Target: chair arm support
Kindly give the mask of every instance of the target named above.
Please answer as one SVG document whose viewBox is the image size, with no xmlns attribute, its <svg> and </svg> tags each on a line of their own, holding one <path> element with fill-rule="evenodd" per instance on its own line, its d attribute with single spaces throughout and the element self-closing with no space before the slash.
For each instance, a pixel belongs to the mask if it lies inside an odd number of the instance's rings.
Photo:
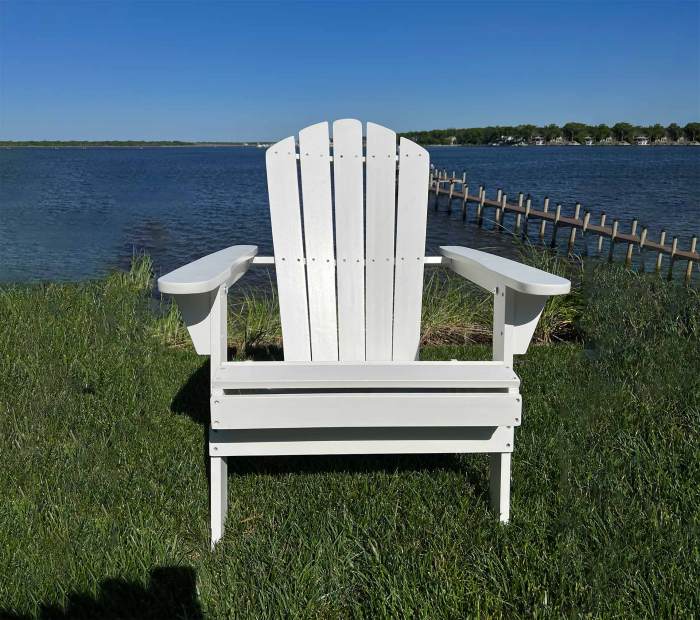
<svg viewBox="0 0 700 620">
<path fill-rule="evenodd" d="M 257 246 L 249 245 L 240 245 L 227 248 L 201 258 L 160 277 L 157 282 L 160 293 L 175 295 L 208 293 L 222 284 L 231 285 L 241 277 L 247 270 L 252 260 L 256 255 L 258 250 Z"/>
<path fill-rule="evenodd" d="M 478 285 L 494 293 L 496 286 L 507 287 L 519 293 L 534 295 L 542 295 L 549 296 L 570 293 L 570 281 L 566 279 L 518 262 L 503 258 L 492 254 L 458 246 L 441 246 L 440 253 L 449 260 L 448 266 L 455 272 Z"/>
<path fill-rule="evenodd" d="M 160 292 L 173 296 L 180 310 L 196 351 L 199 355 L 209 355 L 221 357 L 222 346 L 225 355 L 226 323 L 225 311 L 226 305 L 226 288 L 236 282 L 246 273 L 258 250 L 257 246 L 233 246 L 206 256 L 173 271 L 159 278 L 158 285 Z"/>
<path fill-rule="evenodd" d="M 512 365 L 514 355 L 526 352 L 549 296 L 569 293 L 571 284 L 569 280 L 526 265 L 491 254 L 458 246 L 440 247 L 441 254 L 448 259 L 448 266 L 457 273 L 494 294 L 493 341 L 493 359 Z"/>
</svg>

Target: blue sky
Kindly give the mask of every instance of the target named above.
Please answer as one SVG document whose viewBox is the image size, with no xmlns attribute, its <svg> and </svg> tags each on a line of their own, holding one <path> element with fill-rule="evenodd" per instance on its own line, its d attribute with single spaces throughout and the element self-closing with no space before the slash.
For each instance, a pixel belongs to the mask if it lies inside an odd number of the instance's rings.
<svg viewBox="0 0 700 620">
<path fill-rule="evenodd" d="M 280 3 L 196 2 L 39 2 L 0 0 L 0 139 L 153 139 L 224 140 L 280 138 L 318 120 L 352 117 L 383 123 L 399 131 L 440 127 L 577 121 L 591 123 L 626 121 L 639 124 L 695 121 L 700 117 L 700 2 L 659 2 L 491 2 L 487 3 L 371 2 Z"/>
</svg>

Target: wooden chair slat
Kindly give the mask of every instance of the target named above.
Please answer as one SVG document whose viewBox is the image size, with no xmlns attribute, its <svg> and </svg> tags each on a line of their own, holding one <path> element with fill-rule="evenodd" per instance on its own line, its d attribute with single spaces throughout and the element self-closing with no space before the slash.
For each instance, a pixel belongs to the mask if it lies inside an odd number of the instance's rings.
<svg viewBox="0 0 700 620">
<path fill-rule="evenodd" d="M 328 123 L 324 122 L 302 129 L 299 134 L 299 141 L 306 264 L 311 352 L 312 359 L 316 361 L 327 361 L 338 360 L 338 331 L 337 327 L 335 265 L 329 142 Z"/>
<path fill-rule="evenodd" d="M 419 345 L 424 265 L 423 258 L 425 251 L 429 164 L 429 155 L 426 150 L 407 139 L 401 137 L 399 152 L 399 180 L 396 235 L 394 312 L 393 335 L 393 350 L 392 359 L 397 360 L 411 360 L 417 358 Z"/>
<path fill-rule="evenodd" d="M 394 244 L 396 177 L 396 133 L 375 123 L 367 123 L 366 172 L 366 360 L 392 360 L 393 295 L 394 289 Z"/>
<path fill-rule="evenodd" d="M 341 361 L 365 361 L 365 325 L 364 204 L 362 136 L 362 123 L 353 119 L 344 119 L 333 122 L 333 157 L 334 179 L 338 314 L 338 356 Z"/>
<path fill-rule="evenodd" d="M 311 359 L 306 275 L 305 271 L 295 143 L 294 137 L 289 137 L 268 148 L 266 155 L 266 164 L 272 233 L 276 259 L 276 272 L 285 360 L 298 361 L 307 361 Z"/>
</svg>

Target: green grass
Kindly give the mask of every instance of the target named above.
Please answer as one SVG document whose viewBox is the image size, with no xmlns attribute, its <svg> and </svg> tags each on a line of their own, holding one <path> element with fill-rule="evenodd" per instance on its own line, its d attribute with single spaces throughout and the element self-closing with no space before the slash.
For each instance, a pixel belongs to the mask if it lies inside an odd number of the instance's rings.
<svg viewBox="0 0 700 620">
<path fill-rule="evenodd" d="M 567 337 L 570 342 L 535 346 L 515 364 L 522 379 L 525 412 L 513 460 L 512 523 L 501 527 L 488 511 L 487 459 L 484 455 L 256 458 L 230 460 L 228 533 L 212 555 L 209 549 L 205 430 L 208 423 L 208 365 L 191 351 L 175 310 L 153 311 L 147 265 L 138 260 L 132 272 L 78 285 L 6 286 L 0 290 L 0 497 L 0 617 L 90 618 L 447 617 L 696 617 L 699 613 L 700 451 L 700 301 L 696 291 L 615 268 L 587 269 L 576 296 L 549 313 L 550 327 L 538 337 L 545 342 Z M 451 280 L 436 280 L 428 285 L 423 332 L 425 359 L 488 359 L 489 302 L 482 294 Z M 275 353 L 280 338 L 274 298 L 249 295 L 230 309 L 231 341 L 238 357 Z"/>
</svg>

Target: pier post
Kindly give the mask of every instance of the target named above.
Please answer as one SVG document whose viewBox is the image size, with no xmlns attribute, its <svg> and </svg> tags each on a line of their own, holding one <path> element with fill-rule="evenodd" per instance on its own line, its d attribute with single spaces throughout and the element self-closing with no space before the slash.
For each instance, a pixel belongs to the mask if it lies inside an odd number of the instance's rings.
<svg viewBox="0 0 700 620">
<path fill-rule="evenodd" d="M 552 249 L 556 248 L 558 228 L 559 228 L 559 222 L 561 214 L 561 204 L 558 203 L 556 207 L 555 216 L 552 235 L 550 245 Z"/>
<path fill-rule="evenodd" d="M 608 261 L 610 264 L 613 260 L 614 254 L 614 250 L 615 238 L 618 232 L 619 222 L 616 218 L 613 221 L 612 231 L 610 239 L 610 243 L 608 257 Z"/>
<path fill-rule="evenodd" d="M 598 238 L 597 247 L 597 253 L 599 256 L 602 252 L 602 248 L 604 235 L 601 233 Z M 606 214 L 605 212 L 602 212 L 601 216 L 600 227 L 605 229 Z"/>
<path fill-rule="evenodd" d="M 625 265 L 627 268 L 631 267 L 632 261 L 632 257 L 634 245 L 634 241 L 629 241 L 626 253 Z M 631 226 L 631 236 L 635 236 L 638 224 L 637 219 L 634 219 Z"/>
<path fill-rule="evenodd" d="M 639 245 L 640 255 L 640 269 L 643 273 L 645 270 L 645 246 L 648 233 L 648 227 L 643 227 L 641 232 Z"/>
<path fill-rule="evenodd" d="M 477 208 L 477 224 L 480 228 L 483 223 L 483 213 L 485 197 L 485 186 L 479 186 L 479 202 Z"/>
<path fill-rule="evenodd" d="M 466 171 L 464 175 L 462 187 L 463 192 L 462 213 L 462 220 L 466 221 L 467 211 L 468 194 L 469 190 L 468 186 L 466 183 Z"/>
<path fill-rule="evenodd" d="M 663 256 L 663 252 L 659 251 L 657 255 L 655 269 L 656 273 L 660 273 L 662 265 Z M 659 245 L 663 247 L 665 246 L 666 232 L 665 230 L 661 230 L 660 237 Z"/>
<path fill-rule="evenodd" d="M 529 194 L 526 200 L 525 213 L 524 224 L 522 232 L 522 238 L 526 240 L 528 233 L 529 218 L 531 207 L 531 198 Z"/>
<path fill-rule="evenodd" d="M 693 263 L 692 259 L 688 259 L 686 268 L 685 277 L 684 281 L 687 286 L 691 283 Z M 696 252 L 697 242 L 697 236 L 693 236 L 691 240 L 690 247 L 690 253 L 693 254 Z"/>
<path fill-rule="evenodd" d="M 570 257 L 573 253 L 573 252 L 577 230 L 577 224 L 572 224 L 570 230 L 569 237 L 567 247 L 567 252 Z M 575 208 L 574 218 L 578 223 L 581 208 L 581 204 L 577 201 Z"/>
<path fill-rule="evenodd" d="M 672 280 L 673 276 L 673 269 L 675 261 L 675 255 L 677 251 L 678 240 L 677 236 L 674 236 L 672 241 L 671 252 L 669 262 L 669 266 L 667 278 L 668 280 Z"/>
<path fill-rule="evenodd" d="M 519 210 L 516 215 L 515 228 L 515 234 L 519 233 L 521 229 L 521 222 L 522 218 Z M 518 197 L 518 205 L 519 209 L 522 209 L 523 205 L 524 196 L 522 192 L 519 192 Z"/>
<path fill-rule="evenodd" d="M 453 175 L 450 180 L 449 189 L 448 202 L 447 207 L 448 213 L 451 212 L 453 196 L 455 183 L 454 178 L 454 172 Z"/>
<path fill-rule="evenodd" d="M 539 234 L 540 244 L 544 244 L 545 233 L 546 227 L 546 218 L 543 218 L 540 224 Z M 547 214 L 549 207 L 549 198 L 545 196 L 543 207 L 543 213 Z"/>
<path fill-rule="evenodd" d="M 582 229 L 582 241 L 584 248 L 584 256 L 589 256 L 588 245 L 588 237 L 587 232 L 590 221 L 591 214 L 590 211 L 586 210 L 583 220 Z"/>
<path fill-rule="evenodd" d="M 507 195 L 502 193 L 500 200 L 500 205 L 497 207 L 495 217 L 496 222 L 495 225 L 499 233 L 503 231 L 503 222 L 505 214 L 505 210 L 507 201 Z"/>
<path fill-rule="evenodd" d="M 435 185 L 435 195 L 434 210 L 436 211 L 438 210 L 439 202 L 440 185 L 441 179 L 441 173 L 442 172 L 438 171 L 436 180 Z"/>
</svg>

